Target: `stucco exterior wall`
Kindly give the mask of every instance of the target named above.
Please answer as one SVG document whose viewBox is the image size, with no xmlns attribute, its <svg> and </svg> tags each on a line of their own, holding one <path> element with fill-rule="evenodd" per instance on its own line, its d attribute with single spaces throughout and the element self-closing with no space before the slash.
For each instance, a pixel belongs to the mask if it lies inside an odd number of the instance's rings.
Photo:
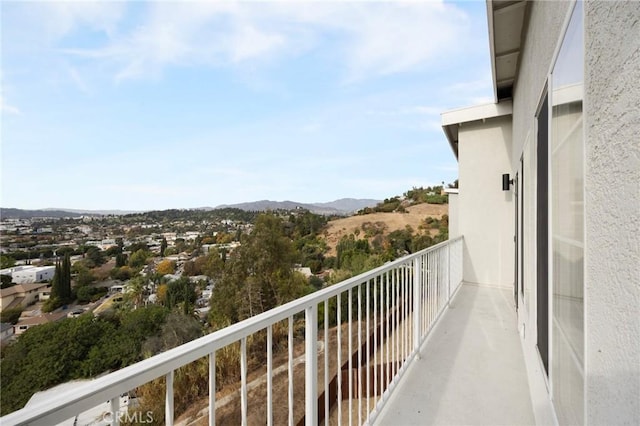
<svg viewBox="0 0 640 426">
<path fill-rule="evenodd" d="M 468 282 L 509 287 L 513 286 L 514 272 L 514 209 L 512 199 L 512 191 L 502 191 L 501 174 L 506 173 L 513 174 L 510 162 L 512 129 L 510 116 L 503 117 L 468 123 L 461 126 L 459 132 L 459 185 L 458 206 L 460 213 L 458 220 L 458 230 L 464 237 L 464 256 L 463 279 Z"/>
<path fill-rule="evenodd" d="M 566 1 L 544 1 L 530 3 L 530 16 L 527 34 L 525 38 L 520 57 L 519 73 L 514 88 L 513 111 L 513 149 L 512 164 L 517 164 L 523 151 L 523 146 L 529 131 L 535 138 L 534 127 L 536 111 L 540 102 L 553 57 L 570 3 Z"/>
<path fill-rule="evenodd" d="M 640 243 L 640 84 L 640 4 L 634 1 L 622 2 L 585 1 L 585 181 L 586 185 L 585 204 L 586 245 L 585 250 L 586 324 L 585 329 L 586 373 L 586 419 L 588 424 L 636 424 L 640 418 Z"/>
<path fill-rule="evenodd" d="M 448 228 L 449 238 L 454 238 L 461 235 L 459 229 L 459 215 L 460 213 L 458 203 L 458 193 L 456 189 L 455 191 L 457 192 L 447 191 L 448 197 L 448 209 L 449 223 Z"/>
<path fill-rule="evenodd" d="M 536 282 L 537 278 L 536 263 L 536 195 L 538 179 L 536 165 L 537 134 L 536 121 L 536 114 L 543 96 L 553 57 L 571 4 L 567 2 L 546 1 L 529 3 L 529 14 L 526 32 L 521 50 L 518 76 L 514 86 L 513 105 L 513 147 L 511 161 L 512 166 L 515 170 L 520 162 L 520 158 L 524 156 L 524 186 L 522 195 L 525 205 L 523 233 L 524 243 L 524 300 L 520 299 L 518 318 L 529 378 L 535 415 L 538 424 L 556 424 L 556 417 L 552 406 L 547 383 L 537 347 L 537 299 Z"/>
</svg>

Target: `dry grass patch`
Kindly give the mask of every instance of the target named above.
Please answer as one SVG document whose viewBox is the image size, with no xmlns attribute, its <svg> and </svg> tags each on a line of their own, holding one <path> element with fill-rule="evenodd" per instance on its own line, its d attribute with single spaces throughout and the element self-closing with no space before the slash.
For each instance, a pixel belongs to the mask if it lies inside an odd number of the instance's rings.
<svg viewBox="0 0 640 426">
<path fill-rule="evenodd" d="M 336 247 L 341 238 L 346 235 L 352 234 L 359 230 L 360 233 L 358 238 L 365 238 L 365 233 L 362 226 L 368 227 L 367 223 L 372 224 L 379 228 L 378 222 L 385 225 L 382 233 L 383 237 L 394 231 L 404 229 L 409 225 L 416 231 L 423 220 L 428 216 L 440 219 L 444 214 L 448 214 L 448 204 L 418 204 L 406 208 L 407 213 L 376 213 L 358 216 L 353 216 L 336 220 L 330 221 L 325 230 L 325 239 L 329 250 L 327 256 L 336 256 Z"/>
</svg>

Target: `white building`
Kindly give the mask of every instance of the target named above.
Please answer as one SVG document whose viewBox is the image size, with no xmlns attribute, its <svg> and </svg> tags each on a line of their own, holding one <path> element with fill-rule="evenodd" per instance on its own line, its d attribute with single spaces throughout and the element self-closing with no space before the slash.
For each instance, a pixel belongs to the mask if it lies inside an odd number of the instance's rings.
<svg viewBox="0 0 640 426">
<path fill-rule="evenodd" d="M 48 281 L 52 279 L 55 273 L 55 266 L 46 266 L 38 267 L 30 265 L 26 265 L 22 266 L 16 266 L 11 268 L 7 268 L 0 271 L 0 275 L 10 275 L 12 278 L 12 282 L 19 284 L 42 282 Z"/>
<path fill-rule="evenodd" d="M 450 236 L 464 235 L 464 281 L 481 285 L 511 287 L 537 423 L 582 424 L 634 424 L 640 420 L 640 259 L 638 239 L 640 228 L 640 37 L 640 4 L 636 2 L 523 2 L 487 1 L 495 103 L 442 113 L 442 125 L 459 164 L 459 194 L 450 194 Z"/>
</svg>

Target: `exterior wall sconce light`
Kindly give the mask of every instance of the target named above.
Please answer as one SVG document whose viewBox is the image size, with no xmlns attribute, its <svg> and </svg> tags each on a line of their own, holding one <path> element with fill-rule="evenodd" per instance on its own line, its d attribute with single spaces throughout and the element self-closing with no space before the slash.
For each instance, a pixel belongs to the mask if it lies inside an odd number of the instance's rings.
<svg viewBox="0 0 640 426">
<path fill-rule="evenodd" d="M 502 174 L 502 190 L 505 191 L 509 191 L 510 189 L 510 185 L 514 183 L 514 179 L 510 179 L 510 175 L 508 174 Z"/>
</svg>

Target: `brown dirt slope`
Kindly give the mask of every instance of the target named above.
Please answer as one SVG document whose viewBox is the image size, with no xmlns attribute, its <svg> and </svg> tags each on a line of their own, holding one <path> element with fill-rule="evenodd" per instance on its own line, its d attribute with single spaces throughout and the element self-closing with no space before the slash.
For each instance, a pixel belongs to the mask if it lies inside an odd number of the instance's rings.
<svg viewBox="0 0 640 426">
<path fill-rule="evenodd" d="M 331 221 L 328 224 L 324 234 L 326 243 L 329 248 L 327 255 L 331 256 L 335 255 L 335 249 L 338 242 L 342 236 L 352 234 L 356 229 L 360 230 L 360 238 L 364 238 L 364 232 L 362 226 L 368 222 L 373 225 L 380 221 L 385 224 L 383 235 L 385 235 L 396 230 L 404 229 L 409 224 L 416 232 L 421 223 L 426 217 L 430 216 L 440 219 L 444 214 L 448 214 L 448 205 L 430 204 L 417 204 L 406 208 L 407 213 L 376 213 L 365 215 L 358 215 Z"/>
</svg>

